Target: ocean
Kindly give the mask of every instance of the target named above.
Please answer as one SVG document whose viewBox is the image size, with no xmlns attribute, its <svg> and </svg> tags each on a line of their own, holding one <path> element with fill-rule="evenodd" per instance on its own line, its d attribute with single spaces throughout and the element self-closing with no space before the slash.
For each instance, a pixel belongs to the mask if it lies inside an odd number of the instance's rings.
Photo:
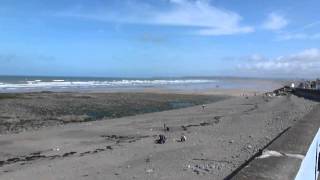
<svg viewBox="0 0 320 180">
<path fill-rule="evenodd" d="M 257 79 L 251 78 L 214 77 L 190 77 L 168 78 L 125 78 L 81 77 L 59 77 L 37 76 L 0 76 L 0 92 L 24 92 L 47 91 L 54 91 L 58 92 L 65 91 L 117 91 L 127 91 L 138 90 L 146 88 L 160 88 L 176 90 L 199 90 L 223 88 L 226 89 L 240 89 L 263 90 L 269 87 L 271 88 L 278 80 Z"/>
</svg>

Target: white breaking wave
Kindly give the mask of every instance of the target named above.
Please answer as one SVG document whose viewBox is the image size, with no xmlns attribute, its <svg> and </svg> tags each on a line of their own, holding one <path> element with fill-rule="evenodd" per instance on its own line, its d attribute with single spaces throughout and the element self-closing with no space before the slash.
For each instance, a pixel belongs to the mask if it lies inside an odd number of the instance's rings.
<svg viewBox="0 0 320 180">
<path fill-rule="evenodd" d="M 211 83 L 218 82 L 215 80 L 188 79 L 184 80 L 123 80 L 101 81 L 74 81 L 56 80 L 52 80 L 52 82 L 43 82 L 42 80 L 26 81 L 22 83 L 0 83 L 0 90 L 6 89 L 19 88 L 57 88 L 80 87 L 120 87 L 141 86 L 145 86 L 168 85 L 198 84 L 205 83 Z"/>
</svg>

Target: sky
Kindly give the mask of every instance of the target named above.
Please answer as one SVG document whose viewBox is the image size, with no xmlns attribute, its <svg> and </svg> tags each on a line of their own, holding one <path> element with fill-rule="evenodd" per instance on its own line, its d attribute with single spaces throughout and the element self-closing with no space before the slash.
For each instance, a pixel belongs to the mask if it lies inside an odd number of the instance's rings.
<svg viewBox="0 0 320 180">
<path fill-rule="evenodd" d="M 133 77 L 182 76 L 237 76 L 254 77 L 309 78 L 320 77 L 320 0 L 271 0 L 265 1 L 247 0 L 97 0 L 0 0 L 0 75 L 83 76 Z"/>
</svg>

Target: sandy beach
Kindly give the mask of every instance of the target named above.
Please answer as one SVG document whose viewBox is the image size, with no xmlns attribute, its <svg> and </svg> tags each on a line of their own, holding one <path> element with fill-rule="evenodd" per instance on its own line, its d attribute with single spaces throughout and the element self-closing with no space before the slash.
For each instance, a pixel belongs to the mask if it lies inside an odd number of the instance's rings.
<svg viewBox="0 0 320 180">
<path fill-rule="evenodd" d="M 0 180 L 291 180 L 320 179 L 320 94 L 320 12 L 320 0 L 303 1 L 275 0 L 266 1 L 190 0 L 49 0 L 0 0 Z"/>
<path fill-rule="evenodd" d="M 151 95 L 152 100 L 142 93 L 139 97 L 141 103 L 133 113 L 137 115 L 117 118 L 110 116 L 97 121 L 89 120 L 82 122 L 46 124 L 38 128 L 22 128 L 12 132 L 6 127 L 0 137 L 0 179 L 46 179 L 50 180 L 73 179 L 165 179 L 169 180 L 174 179 L 223 179 L 231 173 L 279 134 L 289 127 L 293 126 L 313 109 L 318 103 L 291 95 L 268 97 L 261 94 L 249 96 L 211 96 L 211 100 L 206 96 L 183 96 L 163 94 Z M 69 97 L 80 96 L 76 93 L 68 95 L 69 99 L 65 94 L 45 94 L 46 98 L 38 94 L 28 94 L 29 100 L 21 101 L 17 103 L 12 99 L 1 99 L 0 103 L 6 101 L 6 105 L 12 103 L 11 112 L 16 112 L 17 116 L 31 116 L 28 110 L 32 107 L 40 107 L 42 99 L 46 99 L 47 108 L 52 108 L 51 103 L 63 109 L 81 102 Z M 145 113 L 138 110 L 147 107 L 157 107 L 173 100 L 183 102 L 191 102 L 196 106 L 170 110 L 163 108 L 158 108 L 160 112 Z M 52 96 L 66 96 L 60 99 L 66 106 L 50 100 Z M 154 143 L 163 134 L 167 139 L 164 144 Z M 106 98 L 107 95 L 99 94 L 90 104 L 100 99 Z M 135 105 L 128 100 L 121 107 L 131 107 Z M 129 99 L 138 94 L 129 94 L 122 95 Z M 29 107 L 29 109 L 25 108 L 22 112 L 21 107 Z M 132 102 L 139 102 L 133 98 Z M 88 94 L 81 97 L 87 98 Z"/>
</svg>

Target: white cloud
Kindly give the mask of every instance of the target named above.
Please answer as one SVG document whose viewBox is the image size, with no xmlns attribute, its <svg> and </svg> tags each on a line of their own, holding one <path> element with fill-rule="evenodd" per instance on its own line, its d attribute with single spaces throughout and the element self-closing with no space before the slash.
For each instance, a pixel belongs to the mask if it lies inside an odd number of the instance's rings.
<svg viewBox="0 0 320 180">
<path fill-rule="evenodd" d="M 177 6 L 169 12 L 159 13 L 154 17 L 153 22 L 158 24 L 169 25 L 188 26 L 201 27 L 197 32 L 198 34 L 205 35 L 224 35 L 253 32 L 254 31 L 253 27 L 247 26 L 241 26 L 240 24 L 242 17 L 236 13 L 222 9 L 217 8 L 211 5 L 205 1 L 200 1 L 174 0 Z"/>
<path fill-rule="evenodd" d="M 285 28 L 288 24 L 289 23 L 287 19 L 283 16 L 273 12 L 271 13 L 270 13 L 265 21 L 262 26 L 264 29 L 273 30 L 279 30 Z"/>
<path fill-rule="evenodd" d="M 299 31 L 303 30 L 302 31 L 313 28 L 319 25 L 320 25 L 320 21 L 315 21 L 313 22 L 308 24 L 299 29 Z"/>
<path fill-rule="evenodd" d="M 245 71 L 248 73 L 254 73 L 267 76 L 273 75 L 284 76 L 292 76 L 313 77 L 320 76 L 320 49 L 314 48 L 311 49 L 307 49 L 297 53 L 285 56 L 280 56 L 275 58 L 265 59 L 261 61 L 254 62 L 250 57 L 245 63 L 241 63 L 237 66 L 241 71 Z"/>
<path fill-rule="evenodd" d="M 277 40 L 305 40 L 315 40 L 320 39 L 320 33 L 311 34 L 303 33 L 296 33 L 292 34 L 282 34 L 278 36 Z"/>
<path fill-rule="evenodd" d="M 254 54 L 250 56 L 249 55 L 248 60 L 249 60 L 253 62 L 258 62 L 266 60 L 267 59 L 263 56 L 259 54 Z"/>
<path fill-rule="evenodd" d="M 278 35 L 277 40 L 281 40 L 279 41 L 286 40 L 316 40 L 320 39 L 320 33 L 318 32 L 312 31 L 315 33 L 310 33 L 309 29 L 312 29 L 320 25 L 320 21 L 314 21 L 314 22 L 307 24 L 303 26 L 302 27 L 290 32 L 283 32 Z"/>
<path fill-rule="evenodd" d="M 119 22 L 123 23 L 144 24 L 172 26 L 177 26 L 194 27 L 194 33 L 200 35 L 227 35 L 254 32 L 254 27 L 241 25 L 242 17 L 238 14 L 234 12 L 216 7 L 212 5 L 206 0 L 171 0 L 166 3 L 168 3 L 169 8 L 161 10 L 148 4 L 148 5 L 135 2 L 135 4 L 130 3 L 130 6 L 134 6 L 135 8 L 130 7 L 126 13 L 119 13 L 114 10 L 89 12 L 81 11 L 83 12 L 76 11 L 59 13 L 59 16 L 68 16 L 92 19 L 100 21 Z M 148 7 L 144 10 L 140 9 L 139 7 Z"/>
</svg>

